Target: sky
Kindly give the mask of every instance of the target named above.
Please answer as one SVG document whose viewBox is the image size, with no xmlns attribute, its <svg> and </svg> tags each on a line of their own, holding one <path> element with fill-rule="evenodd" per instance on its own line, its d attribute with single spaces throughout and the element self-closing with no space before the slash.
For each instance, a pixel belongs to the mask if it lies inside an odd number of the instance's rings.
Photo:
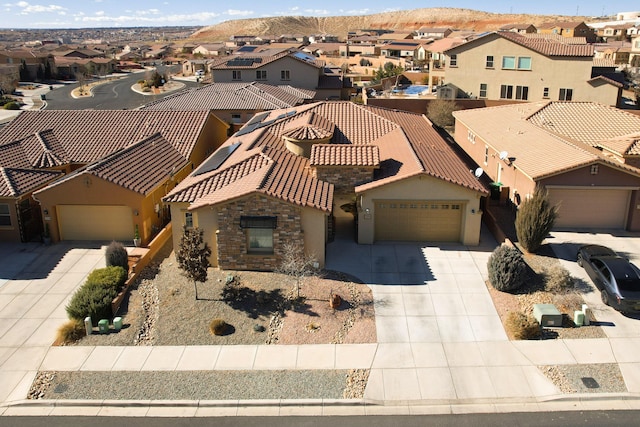
<svg viewBox="0 0 640 427">
<path fill-rule="evenodd" d="M 457 0 L 429 2 L 414 0 L 393 1 L 371 0 L 360 1 L 324 0 L 317 2 L 281 0 L 275 2 L 263 1 L 225 2 L 221 1 L 201 0 L 135 0 L 131 1 L 115 0 L 48 0 L 14 1 L 0 0 L 0 28 L 81 28 L 104 27 L 171 26 L 209 26 L 228 20 L 274 16 L 327 16 L 364 15 L 399 10 L 406 10 L 430 7 L 452 7 L 478 10 L 497 13 L 521 13 L 593 16 L 614 15 L 618 12 L 635 11 L 640 10 L 640 2 L 628 0 L 578 0 L 574 1 L 542 0 L 529 1 L 515 0 L 508 1 L 490 0 Z"/>
</svg>

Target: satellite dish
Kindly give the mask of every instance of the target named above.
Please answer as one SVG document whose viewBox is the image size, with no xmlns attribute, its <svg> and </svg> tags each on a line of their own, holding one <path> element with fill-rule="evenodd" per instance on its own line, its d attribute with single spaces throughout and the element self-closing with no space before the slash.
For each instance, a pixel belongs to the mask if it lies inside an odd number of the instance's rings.
<svg viewBox="0 0 640 427">
<path fill-rule="evenodd" d="M 505 160 L 508 156 L 508 152 L 506 151 L 501 151 L 499 154 L 500 161 L 501 160 Z"/>
<path fill-rule="evenodd" d="M 474 175 L 477 177 L 475 178 L 480 178 L 484 172 L 484 170 L 480 167 L 479 167 L 475 170 Z"/>
</svg>

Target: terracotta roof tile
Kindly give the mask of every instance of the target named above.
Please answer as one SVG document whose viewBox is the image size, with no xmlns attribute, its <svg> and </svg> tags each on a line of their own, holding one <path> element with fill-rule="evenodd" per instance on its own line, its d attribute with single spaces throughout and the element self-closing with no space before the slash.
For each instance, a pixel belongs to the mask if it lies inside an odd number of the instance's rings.
<svg viewBox="0 0 640 427">
<path fill-rule="evenodd" d="M 355 166 L 376 167 L 380 167 L 380 154 L 379 147 L 375 145 L 358 145 L 336 144 L 314 144 L 312 147 L 310 161 L 311 166 Z"/>
<path fill-rule="evenodd" d="M 312 112 L 310 113 L 301 115 L 299 119 L 290 123 L 282 134 L 284 137 L 300 141 L 305 141 L 322 140 L 331 138 L 335 132 L 336 124 L 319 115 Z"/>
<path fill-rule="evenodd" d="M 0 167 L 0 197 L 16 197 L 30 192 L 43 186 L 62 175 L 62 172 L 58 171 L 38 170 Z"/>
<path fill-rule="evenodd" d="M 529 37 L 529 35 L 512 32 L 497 32 L 500 36 L 546 56 L 562 56 L 585 57 L 591 57 L 595 54 L 593 45 L 580 43 L 576 44 L 568 43 L 563 40 L 557 39 L 537 37 Z"/>
<path fill-rule="evenodd" d="M 38 132 L 50 131 L 57 141 L 56 149 L 51 139 L 45 138 L 52 144 L 50 148 L 61 160 L 63 155 L 65 161 L 76 163 L 91 163 L 131 144 L 146 138 L 159 132 L 168 141 L 186 158 L 190 157 L 204 124 L 210 113 L 206 111 L 153 111 L 131 110 L 40 110 L 38 111 L 24 111 L 8 124 L 0 130 L 0 151 L 3 145 L 30 137 Z"/>
<path fill-rule="evenodd" d="M 619 88 L 623 88 L 623 84 L 605 76 L 600 75 L 595 77 L 588 80 L 586 81 L 589 83 L 593 83 L 601 81 L 610 84 Z"/>
</svg>

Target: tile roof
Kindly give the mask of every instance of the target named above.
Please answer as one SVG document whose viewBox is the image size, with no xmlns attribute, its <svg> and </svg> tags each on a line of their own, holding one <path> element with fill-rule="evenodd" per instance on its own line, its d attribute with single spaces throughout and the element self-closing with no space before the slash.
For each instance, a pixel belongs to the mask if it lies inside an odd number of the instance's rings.
<svg viewBox="0 0 640 427">
<path fill-rule="evenodd" d="M 41 187 L 51 181 L 62 175 L 62 172 L 58 171 L 38 170 L 14 168 L 0 167 L 0 197 L 16 197 L 27 193 Z"/>
<path fill-rule="evenodd" d="M 358 145 L 336 144 L 314 144 L 311 149 L 310 166 L 349 166 L 380 167 L 380 151 L 378 146 L 374 145 Z"/>
<path fill-rule="evenodd" d="M 537 52 L 546 56 L 562 56 L 585 57 L 592 57 L 594 54 L 594 47 L 589 44 L 571 44 L 559 39 L 542 37 L 530 37 L 526 34 L 522 34 L 513 32 L 504 31 L 496 33 L 500 36 L 513 42 Z"/>
<path fill-rule="evenodd" d="M 285 86 L 275 86 L 253 82 L 251 83 L 214 83 L 193 89 L 175 93 L 155 102 L 147 104 L 141 109 L 146 110 L 253 110 L 266 110 L 277 109 L 295 106 L 301 104 L 315 96 L 315 92 L 302 90 Z"/>
<path fill-rule="evenodd" d="M 302 114 L 299 119 L 289 123 L 286 129 L 282 134 L 282 136 L 293 140 L 304 141 L 325 140 L 331 138 L 335 131 L 335 124 L 323 117 L 312 112 L 306 114 Z"/>
<path fill-rule="evenodd" d="M 450 145 L 437 132 L 423 115 L 354 104 L 349 102 L 320 102 L 289 109 L 266 112 L 229 139 L 219 150 L 230 152 L 217 169 L 198 175 L 191 174 L 165 197 L 165 201 L 190 203 L 190 209 L 224 202 L 252 193 L 260 193 L 302 206 L 309 206 L 328 212 L 332 209 L 333 185 L 314 178 L 310 168 L 314 165 L 342 165 L 379 167 L 372 182 L 357 187 L 355 191 L 363 191 L 395 181 L 422 174 L 442 179 L 481 193 L 487 193 L 486 189 L 469 171 L 469 166 L 463 162 Z M 333 129 L 330 142 L 313 146 L 311 159 L 295 155 L 286 149 L 284 137 L 306 125 L 316 130 Z M 228 150 L 233 144 L 240 144 L 236 150 Z"/>
<path fill-rule="evenodd" d="M 466 126 L 476 135 L 476 144 L 481 140 L 498 152 L 505 151 L 514 159 L 513 165 L 535 180 L 567 170 L 597 162 L 606 162 L 615 167 L 638 173 L 638 169 L 605 158 L 600 151 L 595 148 L 598 135 L 618 135 L 625 130 L 611 133 L 615 129 L 599 130 L 599 123 L 607 118 L 598 118 L 597 114 L 588 114 L 586 118 L 580 117 L 593 107 L 595 111 L 611 108 L 591 103 L 535 102 L 526 104 L 517 104 L 486 108 L 458 111 L 454 112 L 455 120 Z M 470 143 L 466 141 L 459 141 L 460 146 Z M 597 121 L 590 124 L 589 117 Z M 626 122 L 618 118 L 615 123 Z"/>
<path fill-rule="evenodd" d="M 615 68 L 617 66 L 613 59 L 609 58 L 598 58 L 594 57 L 593 62 L 593 66 L 596 67 L 611 67 Z"/>
<path fill-rule="evenodd" d="M 16 118 L 0 130 L 0 152 L 5 149 L 4 145 L 19 141 L 22 149 L 31 153 L 23 163 L 34 167 L 34 158 L 41 156 L 48 150 L 60 160 L 70 163 L 91 163 L 131 144 L 146 138 L 159 132 L 168 141 L 186 158 L 190 157 L 204 125 L 210 115 L 209 111 L 162 111 L 140 110 L 77 110 L 73 111 L 57 110 L 30 110 L 21 112 Z M 0 161 L 0 166 L 6 166 L 4 154 Z M 44 143 L 37 142 L 38 138 L 43 139 Z M 41 137 L 33 139 L 38 132 Z M 13 149 L 13 156 L 19 150 Z M 24 138 L 29 139 L 23 144 Z M 32 147 L 27 150 L 25 146 Z"/>
<path fill-rule="evenodd" d="M 240 55 L 234 55 L 214 60 L 211 66 L 211 70 L 252 69 L 257 69 L 283 58 L 288 57 L 309 65 L 316 68 L 323 68 L 324 62 L 314 58 L 311 60 L 305 60 L 296 55 L 301 54 L 308 58 L 310 55 L 294 49 L 287 49 L 278 53 L 271 55 L 266 55 L 256 52 Z"/>
<path fill-rule="evenodd" d="M 610 84 L 619 88 L 623 88 L 623 84 L 603 75 L 600 75 L 587 80 L 588 83 L 604 82 L 608 84 Z"/>
</svg>

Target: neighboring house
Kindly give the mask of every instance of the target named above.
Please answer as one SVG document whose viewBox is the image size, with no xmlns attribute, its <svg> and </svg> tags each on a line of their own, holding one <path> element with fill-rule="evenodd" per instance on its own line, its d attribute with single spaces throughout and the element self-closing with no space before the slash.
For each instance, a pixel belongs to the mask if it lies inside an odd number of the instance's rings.
<svg viewBox="0 0 640 427">
<path fill-rule="evenodd" d="M 585 37 L 588 43 L 595 42 L 596 38 L 595 30 L 591 28 L 583 22 L 552 22 L 540 24 L 537 28 L 537 32 L 541 34 L 552 34 L 559 35 L 563 37 Z"/>
<path fill-rule="evenodd" d="M 117 63 L 114 59 L 100 58 L 84 58 L 65 57 L 56 57 L 55 61 L 57 72 L 57 76 L 64 79 L 76 78 L 80 75 L 94 75 L 103 76 L 115 72 L 117 67 Z"/>
<path fill-rule="evenodd" d="M 45 221 L 49 226 L 52 240 L 131 240 L 135 223 L 145 244 L 166 219 L 160 197 L 174 186 L 176 177 L 189 172 L 200 163 L 226 139 L 227 125 L 207 111 L 180 111 L 90 110 L 68 111 L 41 110 L 23 112 L 0 130 L 0 167 L 38 172 L 56 172 L 49 175 L 51 183 L 46 186 L 39 182 L 39 194 L 43 195 L 41 206 Z M 149 156 L 146 161 L 127 163 L 127 156 L 121 157 L 114 153 L 134 152 L 132 147 L 140 144 L 139 149 L 157 146 L 166 147 L 167 141 L 173 147 L 158 157 Z M 173 151 L 177 151 L 181 157 L 180 162 L 188 162 L 186 171 L 181 163 L 174 168 L 166 166 L 164 157 L 175 159 Z M 0 230 L 0 241 L 18 241 L 15 230 Z M 109 188 L 119 195 L 128 194 L 132 188 L 141 194 L 137 197 L 126 197 L 121 200 L 104 191 Z M 100 182 L 90 174 L 98 169 L 114 174 L 102 176 Z M 64 183 L 55 183 L 60 171 L 66 174 Z M 97 218 L 89 229 L 85 218 Z M 22 197 L 34 189 L 29 188 L 14 197 Z M 31 213 L 41 222 L 40 209 Z M 151 204 L 147 196 L 156 201 Z"/>
<path fill-rule="evenodd" d="M 416 31 L 417 35 L 415 38 L 420 39 L 439 39 L 447 37 L 454 31 L 450 28 L 446 27 L 421 27 Z"/>
<path fill-rule="evenodd" d="M 598 59 L 599 58 L 609 60 L 618 66 L 623 65 L 627 65 L 630 63 L 631 43 L 624 41 L 611 41 L 613 42 L 599 44 L 595 44 L 595 54 L 594 58 Z"/>
<path fill-rule="evenodd" d="M 265 111 L 292 107 L 310 102 L 315 96 L 315 92 L 286 86 L 274 86 L 253 82 L 251 83 L 215 83 L 176 93 L 142 107 L 143 110 L 171 111 L 198 110 L 210 110 L 221 120 L 230 124 L 230 130 L 237 130 L 257 113 Z"/>
<path fill-rule="evenodd" d="M 183 75 L 188 76 L 195 75 L 199 71 L 205 74 L 209 74 L 208 66 L 211 61 L 206 59 L 192 59 L 190 60 L 186 60 L 182 62 L 182 71 Z"/>
<path fill-rule="evenodd" d="M 640 35 L 637 35 L 631 39 L 631 48 L 630 53 L 629 64 L 633 67 L 640 67 Z"/>
<path fill-rule="evenodd" d="M 213 77 L 213 81 L 219 83 L 246 83 L 254 81 L 272 85 L 287 85 L 303 89 L 316 91 L 322 86 L 322 92 L 319 96 L 328 97 L 336 97 L 341 98 L 342 94 L 343 80 L 341 75 L 336 75 L 326 68 L 324 63 L 313 56 L 301 51 L 291 51 L 287 50 L 271 56 L 255 55 L 248 55 L 232 56 L 214 60 L 210 67 Z M 326 79 L 336 80 L 335 87 L 329 91 Z"/>
<path fill-rule="evenodd" d="M 346 102 L 321 102 L 257 115 L 163 199 L 171 206 L 175 244 L 179 241 L 183 227 L 197 226 L 204 231 L 204 239 L 212 249 L 211 264 L 222 269 L 272 270 L 279 265 L 284 245 L 294 245 L 301 252 L 314 256 L 324 266 L 326 242 L 337 234 L 356 237 L 359 244 L 370 244 L 376 241 L 447 241 L 475 245 L 479 243 L 480 221 L 480 198 L 488 193 L 447 141 L 443 139 L 423 115 L 364 106 Z"/>
<path fill-rule="evenodd" d="M 199 45 L 191 51 L 194 54 L 200 54 L 206 56 L 221 56 L 226 55 L 227 49 L 224 43 L 217 43 L 213 44 L 203 44 Z"/>
<path fill-rule="evenodd" d="M 493 100 L 513 100 L 528 101 L 549 100 L 597 102 L 613 106 L 618 105 L 622 89 L 614 82 L 610 84 L 602 79 L 592 80 L 594 46 L 587 44 L 567 44 L 552 38 L 531 37 L 516 33 L 503 31 L 490 33 L 444 51 L 448 58 L 445 73 L 447 83 L 455 85 L 469 97 Z"/>
<path fill-rule="evenodd" d="M 23 49 L 18 50 L 4 50 L 0 51 L 0 64 L 13 65 L 19 66 L 20 81 L 39 81 L 50 78 L 56 75 L 55 61 L 54 56 L 47 52 L 40 52 Z"/>
<path fill-rule="evenodd" d="M 518 33 L 522 34 L 526 34 L 537 33 L 537 29 L 534 25 L 530 24 L 509 24 L 499 28 L 499 31 L 509 31 Z"/>
<path fill-rule="evenodd" d="M 381 47 L 381 55 L 386 57 L 397 58 L 412 59 L 415 51 L 423 43 L 420 41 L 407 40 L 405 41 L 394 41 L 386 44 Z"/>
<path fill-rule="evenodd" d="M 548 189 L 551 202 L 559 206 L 559 216 L 556 222 L 557 228 L 605 228 L 640 231 L 640 168 L 640 117 L 615 108 L 595 103 L 577 102 L 536 102 L 454 112 L 455 123 L 455 138 L 458 144 L 508 196 L 516 207 L 539 187 Z"/>
<path fill-rule="evenodd" d="M 615 41 L 625 41 L 627 38 L 627 32 L 629 28 L 633 28 L 635 26 L 631 24 L 617 24 L 615 25 L 607 25 L 603 27 L 598 28 L 596 31 L 597 36 L 606 42 Z"/>
<path fill-rule="evenodd" d="M 429 63 L 428 67 L 429 71 L 429 87 L 439 86 L 445 83 L 445 70 L 447 58 L 444 52 L 454 47 L 462 44 L 466 42 L 464 39 L 448 37 L 448 38 L 437 40 L 424 47 L 428 53 L 427 56 Z"/>
</svg>

